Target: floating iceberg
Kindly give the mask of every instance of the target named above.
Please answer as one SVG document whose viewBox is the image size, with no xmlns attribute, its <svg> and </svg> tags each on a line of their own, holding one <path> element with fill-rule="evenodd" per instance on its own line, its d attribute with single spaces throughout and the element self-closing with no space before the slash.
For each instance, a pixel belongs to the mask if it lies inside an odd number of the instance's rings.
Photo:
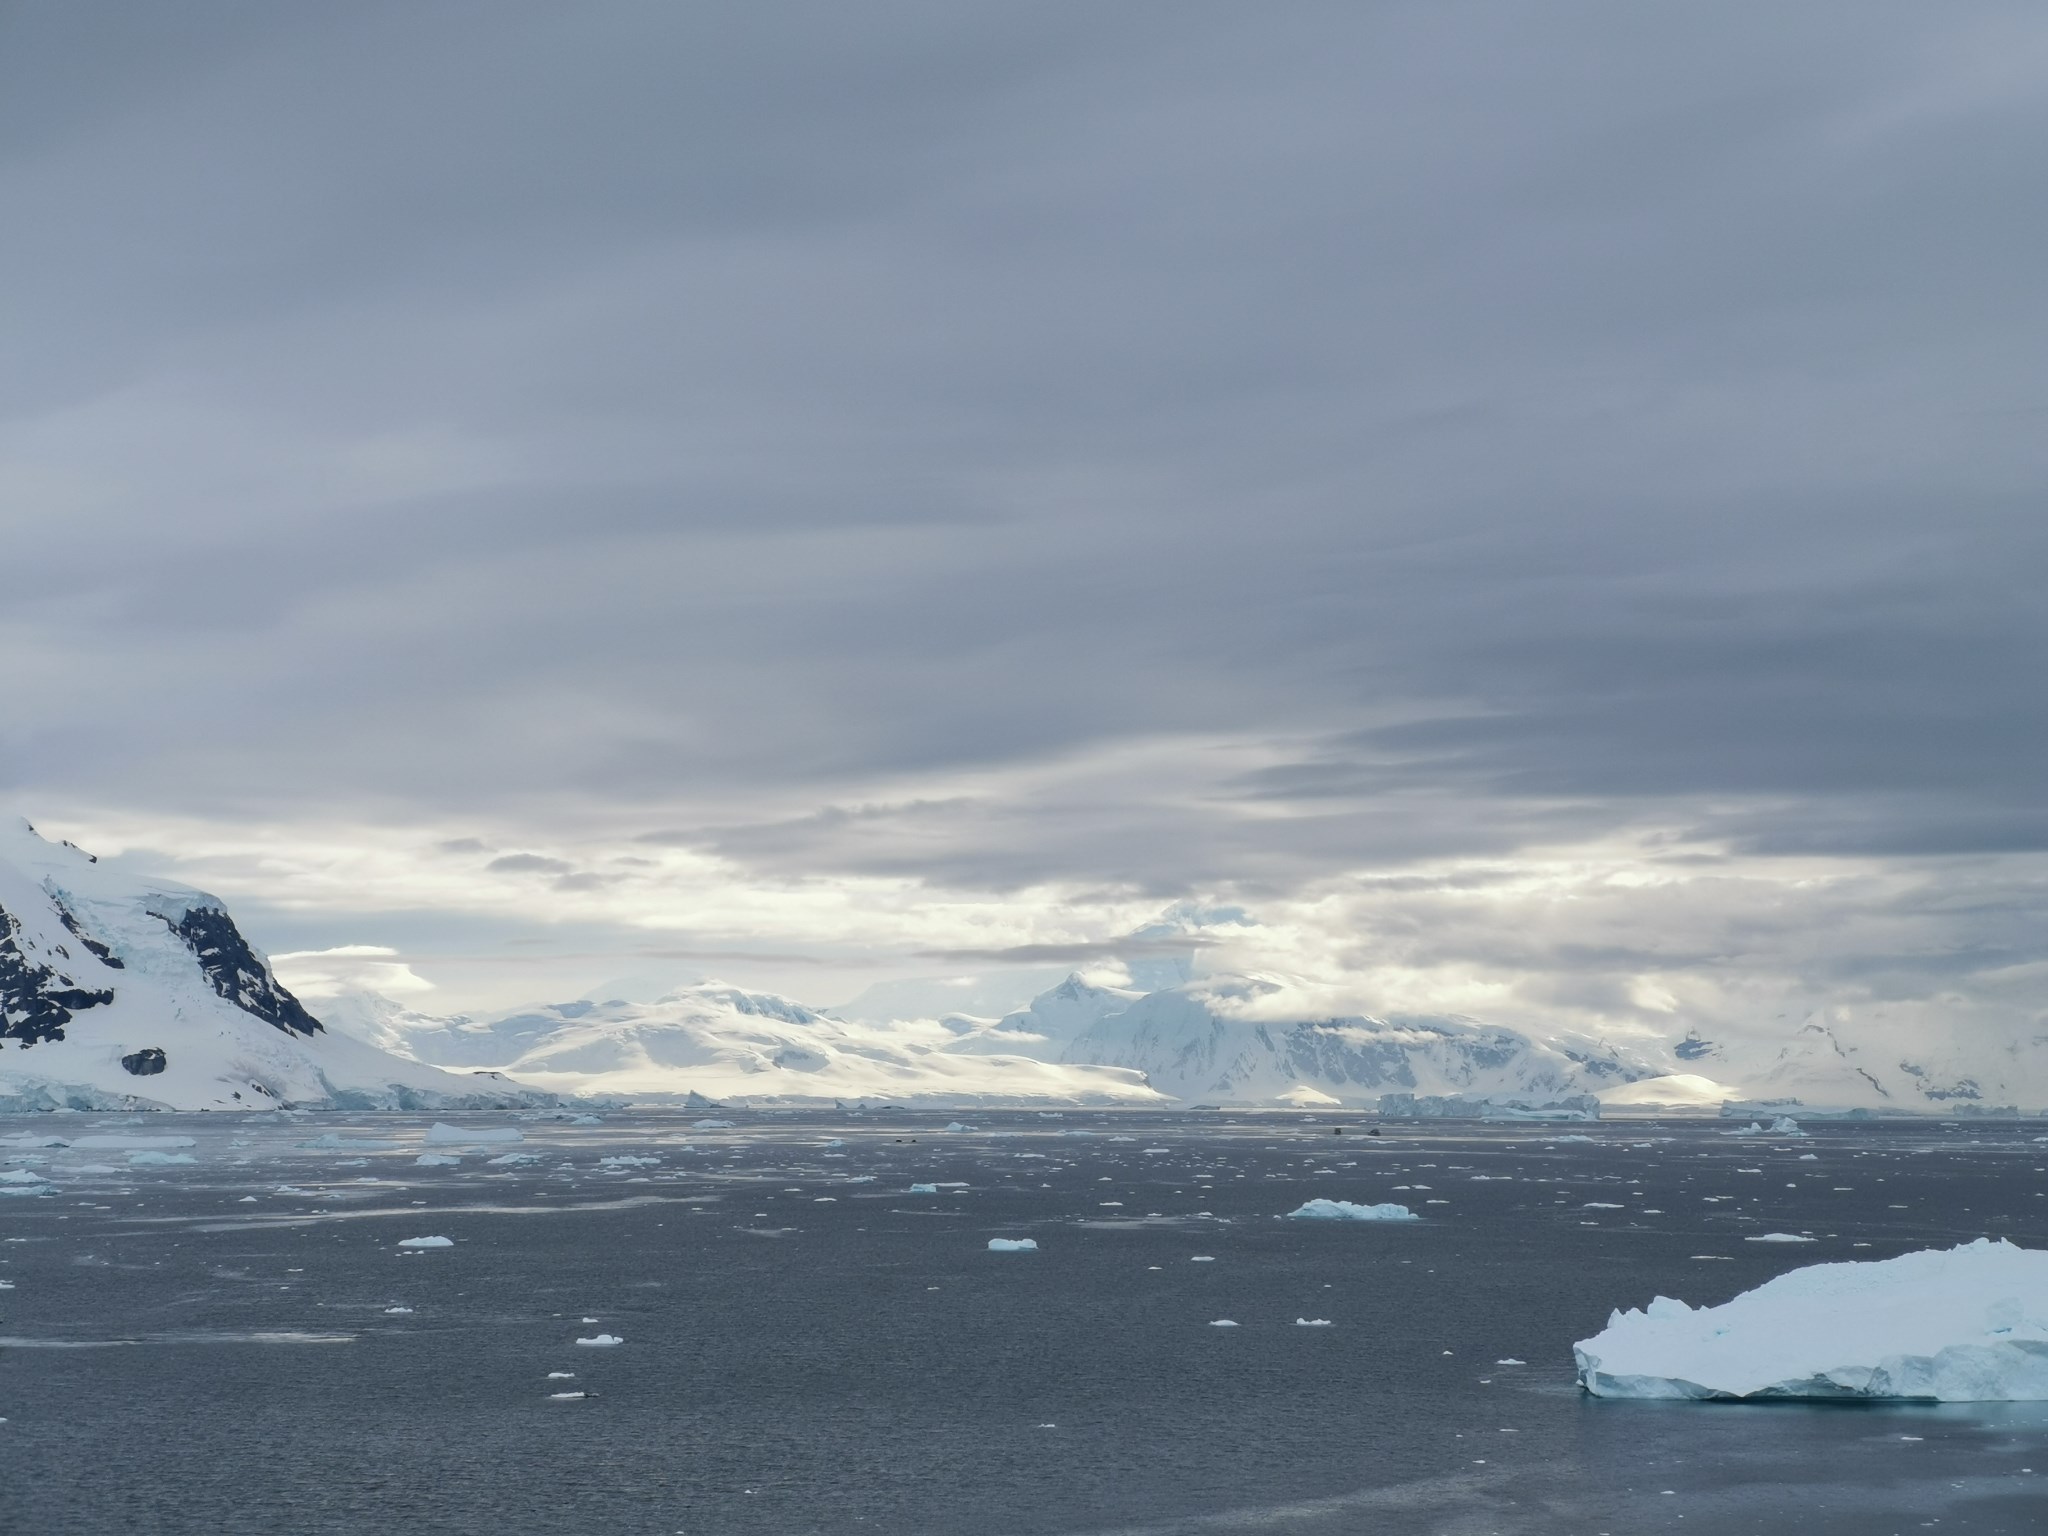
<svg viewBox="0 0 2048 1536">
<path fill-rule="evenodd" d="M 1419 1219 L 1407 1206 L 1396 1203 L 1388 1203 L 1368 1205 L 1317 1197 L 1308 1201 L 1287 1215 L 1287 1219 L 1306 1220 L 1379 1221 L 1406 1221 Z"/>
<path fill-rule="evenodd" d="M 1820 1264 L 1793 1270 L 1718 1307 L 1696 1309 L 1662 1296 L 1644 1310 L 1616 1311 L 1604 1332 L 1575 1346 L 1581 1386 L 1596 1396 L 1640 1398 L 1788 1398 L 1971 1401 L 2048 1400 L 2048 1252 L 1983 1239 L 1948 1250 L 1926 1250 L 1883 1261 Z"/>
<path fill-rule="evenodd" d="M 994 1238 L 987 1243 L 988 1250 L 992 1252 L 1035 1252 L 1038 1246 L 1033 1238 L 1017 1239 Z"/>
<path fill-rule="evenodd" d="M 409 1249 L 444 1248 L 453 1247 L 453 1240 L 445 1236 L 423 1236 L 399 1240 L 397 1247 Z"/>
<path fill-rule="evenodd" d="M 593 1337 L 576 1339 L 575 1344 L 582 1347 L 599 1348 L 617 1347 L 624 1342 L 622 1337 L 603 1332 Z"/>
<path fill-rule="evenodd" d="M 914 1183 L 909 1187 L 907 1192 L 911 1194 L 936 1194 L 938 1190 L 937 1184 L 927 1183 Z"/>
</svg>

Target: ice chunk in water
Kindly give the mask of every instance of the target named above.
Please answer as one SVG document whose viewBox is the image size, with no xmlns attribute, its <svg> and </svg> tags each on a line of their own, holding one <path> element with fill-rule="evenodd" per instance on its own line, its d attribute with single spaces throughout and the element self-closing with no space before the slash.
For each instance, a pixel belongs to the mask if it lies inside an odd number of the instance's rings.
<svg viewBox="0 0 2048 1536">
<path fill-rule="evenodd" d="M 1305 1220 L 1366 1221 L 1407 1221 L 1420 1219 L 1406 1206 L 1396 1203 L 1362 1204 L 1317 1197 L 1308 1201 L 1288 1214 L 1288 1219 Z"/>
<path fill-rule="evenodd" d="M 988 1252 L 1036 1252 L 1038 1245 L 1034 1239 L 1018 1239 L 992 1238 L 987 1243 Z"/>
<path fill-rule="evenodd" d="M 1594 1395 L 1641 1398 L 1877 1398 L 1946 1401 L 2048 1400 L 2048 1252 L 1984 1239 L 1948 1250 L 1925 1250 L 1882 1261 L 1824 1263 L 1794 1269 L 1720 1306 L 1695 1309 L 1668 1297 L 1658 1297 L 1645 1309 L 1614 1313 L 1605 1331 L 1575 1346 L 1581 1384 Z"/>
</svg>

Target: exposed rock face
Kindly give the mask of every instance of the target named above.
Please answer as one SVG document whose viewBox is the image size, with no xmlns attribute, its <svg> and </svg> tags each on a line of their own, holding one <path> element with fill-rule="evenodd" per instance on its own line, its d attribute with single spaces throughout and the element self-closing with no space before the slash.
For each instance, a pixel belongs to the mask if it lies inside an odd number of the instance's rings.
<svg viewBox="0 0 2048 1536">
<path fill-rule="evenodd" d="M 81 986 L 54 963 L 70 958 L 60 945 L 46 950 L 27 934 L 21 920 L 0 907 L 0 1040 L 13 1040 L 26 1047 L 42 1042 L 63 1040 L 65 1027 L 78 1012 L 112 1003 L 116 994 L 111 989 Z"/>
<path fill-rule="evenodd" d="M 313 1035 L 323 1027 L 275 977 L 255 954 L 225 909 L 195 905 L 175 920 L 156 913 L 191 949 L 215 994 L 288 1034 Z"/>
<path fill-rule="evenodd" d="M 167 1065 L 166 1051 L 156 1047 L 147 1047 L 121 1057 L 121 1066 L 129 1073 L 136 1076 L 151 1076 L 164 1072 Z"/>
</svg>

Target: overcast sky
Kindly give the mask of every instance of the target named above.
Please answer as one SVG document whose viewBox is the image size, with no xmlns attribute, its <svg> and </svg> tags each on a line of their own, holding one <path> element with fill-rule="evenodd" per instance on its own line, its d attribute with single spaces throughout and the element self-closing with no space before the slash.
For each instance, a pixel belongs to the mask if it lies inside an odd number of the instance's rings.
<svg viewBox="0 0 2048 1536">
<path fill-rule="evenodd" d="M 2037 3 L 1575 4 L 628 3 L 72 4 L 0 5 L 0 797 L 45 826 L 223 892 L 272 951 L 382 945 L 422 1007 L 571 993 L 646 959 L 832 1002 L 885 975 L 1079 959 L 1178 900 L 1240 904 L 1233 962 L 1290 968 L 1341 1002 L 1654 1030 L 1831 1003 L 2036 1014 L 2048 893 L 2048 361 L 2048 12 Z"/>
</svg>

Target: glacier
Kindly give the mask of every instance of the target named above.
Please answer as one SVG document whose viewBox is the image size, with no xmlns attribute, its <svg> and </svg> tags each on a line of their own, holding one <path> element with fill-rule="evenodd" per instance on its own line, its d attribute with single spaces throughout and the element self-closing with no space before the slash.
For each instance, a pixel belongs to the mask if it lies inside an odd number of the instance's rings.
<svg viewBox="0 0 2048 1536">
<path fill-rule="evenodd" d="M 1817 1264 L 1790 1271 L 1720 1306 L 1696 1308 L 1660 1295 L 1644 1309 L 1615 1312 L 1603 1332 L 1574 1346 L 1580 1384 L 1600 1397 L 1674 1399 L 1885 1399 L 1957 1402 L 2048 1400 L 2048 1251 L 2023 1249 L 2003 1240 L 1980 1239 L 1951 1249 L 1917 1251 L 1887 1260 Z"/>
</svg>

